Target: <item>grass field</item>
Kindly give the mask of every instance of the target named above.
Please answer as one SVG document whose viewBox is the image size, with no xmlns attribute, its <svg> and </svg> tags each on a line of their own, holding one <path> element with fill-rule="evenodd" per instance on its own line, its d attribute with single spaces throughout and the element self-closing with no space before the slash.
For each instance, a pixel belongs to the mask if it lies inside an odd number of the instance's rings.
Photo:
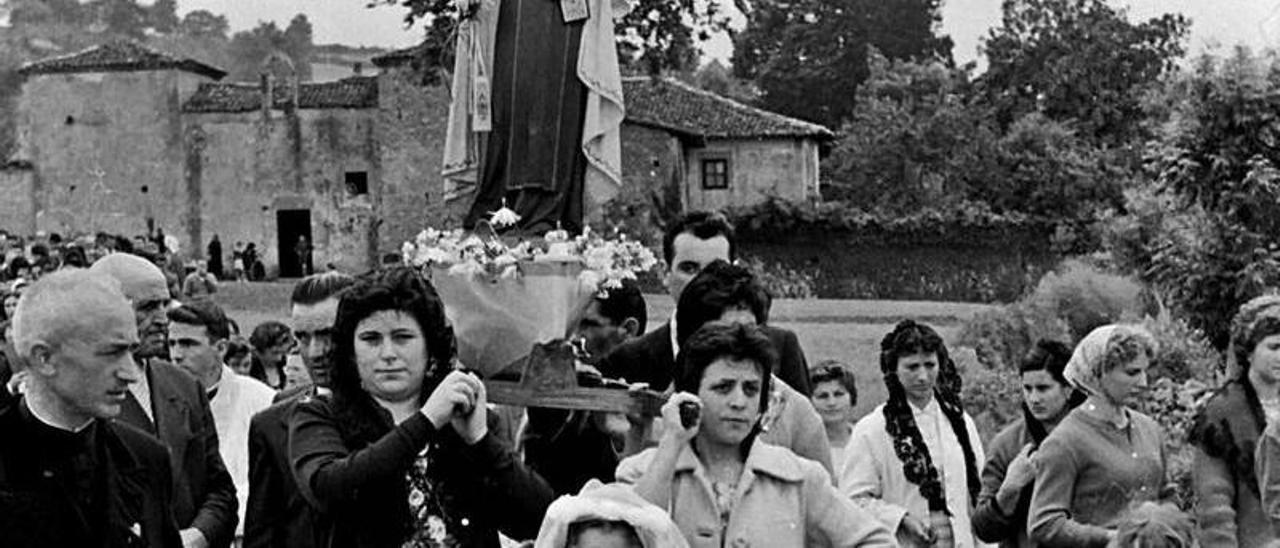
<svg viewBox="0 0 1280 548">
<path fill-rule="evenodd" d="M 774 302 L 769 323 L 796 332 L 811 366 L 825 359 L 838 359 L 851 365 L 857 374 L 860 394 L 857 409 L 859 416 L 885 400 L 885 392 L 878 367 L 878 348 L 880 339 L 901 319 L 911 318 L 931 324 L 949 341 L 953 339 L 963 322 L 975 314 L 987 309 L 987 305 L 961 303 L 846 300 L 779 300 Z M 288 283 L 245 283 L 225 282 L 216 297 L 246 335 L 259 323 L 269 320 L 283 320 L 287 319 L 289 294 L 292 285 Z M 658 326 L 670 316 L 674 303 L 665 295 L 648 295 L 650 329 Z"/>
</svg>

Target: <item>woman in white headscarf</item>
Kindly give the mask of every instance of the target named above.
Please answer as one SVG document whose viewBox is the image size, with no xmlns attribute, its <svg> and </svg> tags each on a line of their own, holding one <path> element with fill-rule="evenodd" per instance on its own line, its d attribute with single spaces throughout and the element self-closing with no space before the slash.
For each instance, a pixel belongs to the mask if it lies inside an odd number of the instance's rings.
<svg viewBox="0 0 1280 548">
<path fill-rule="evenodd" d="M 1108 325 L 1096 329 L 1079 342 L 1063 374 L 1067 380 L 1089 395 L 1086 401 L 1066 416 L 1045 440 L 1034 458 L 1037 470 L 1028 523 L 1031 542 L 1044 547 L 1105 547 L 1115 537 L 1117 528 L 1133 502 L 1157 499 L 1165 481 L 1164 432 L 1155 420 L 1129 407 L 1147 385 L 1147 372 L 1156 351 L 1155 341 L 1143 327 L 1133 325 Z"/>
</svg>

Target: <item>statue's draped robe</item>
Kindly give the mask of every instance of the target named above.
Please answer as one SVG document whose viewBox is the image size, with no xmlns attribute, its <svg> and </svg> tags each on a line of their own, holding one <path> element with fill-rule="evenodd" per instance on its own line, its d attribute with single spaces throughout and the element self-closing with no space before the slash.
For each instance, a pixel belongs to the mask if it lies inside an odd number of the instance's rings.
<svg viewBox="0 0 1280 548">
<path fill-rule="evenodd" d="M 502 198 L 523 217 L 518 228 L 536 234 L 555 228 L 557 222 L 570 231 L 582 228 L 585 193 L 598 203 L 612 196 L 621 182 L 619 129 L 623 116 L 621 82 L 613 36 L 613 14 L 626 6 L 612 6 L 608 0 L 587 0 L 590 18 L 566 24 L 561 15 L 560 0 L 483 0 L 479 11 L 460 28 L 443 173 L 454 184 L 453 195 L 464 191 L 467 184 L 476 184 L 475 198 L 465 224 L 470 226 L 501 206 Z M 477 131 L 477 121 L 488 117 L 492 131 Z"/>
</svg>

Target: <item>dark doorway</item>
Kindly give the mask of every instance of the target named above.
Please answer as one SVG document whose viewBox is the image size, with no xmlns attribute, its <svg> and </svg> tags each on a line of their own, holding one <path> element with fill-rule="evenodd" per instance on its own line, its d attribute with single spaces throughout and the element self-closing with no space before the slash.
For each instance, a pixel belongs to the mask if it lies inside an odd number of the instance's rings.
<svg viewBox="0 0 1280 548">
<path fill-rule="evenodd" d="M 278 238 L 277 243 L 277 256 L 279 258 L 280 278 L 295 278 L 304 276 L 312 272 L 312 256 L 313 242 L 311 228 L 310 211 L 305 209 L 295 209 L 293 210 L 277 210 L 277 216 Z"/>
</svg>

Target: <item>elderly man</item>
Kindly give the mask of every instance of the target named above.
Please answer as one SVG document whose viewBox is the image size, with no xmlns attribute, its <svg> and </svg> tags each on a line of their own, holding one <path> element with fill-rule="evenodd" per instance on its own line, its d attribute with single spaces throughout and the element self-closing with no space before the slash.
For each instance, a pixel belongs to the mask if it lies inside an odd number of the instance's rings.
<svg viewBox="0 0 1280 548">
<path fill-rule="evenodd" d="M 328 272 L 306 277 L 296 285 L 291 297 L 291 320 L 302 358 L 314 384 L 302 389 L 281 393 L 281 401 L 256 415 L 251 422 L 249 436 L 250 484 L 245 527 L 245 548 L 285 547 L 308 548 L 325 544 L 315 535 L 319 530 L 317 516 L 301 496 L 293 476 L 288 453 L 288 420 L 300 399 L 326 394 L 329 375 L 328 355 L 332 345 L 331 335 L 340 297 L 343 291 L 354 283 L 353 277 L 337 272 Z"/>
<path fill-rule="evenodd" d="M 250 377 L 238 375 L 221 361 L 230 335 L 229 320 L 219 306 L 207 300 L 200 300 L 168 310 L 170 355 L 175 364 L 197 378 L 206 388 L 219 441 L 220 454 L 235 484 L 240 511 L 239 518 L 243 524 L 249 488 L 249 467 L 248 442 L 250 423 L 253 416 L 271 405 L 276 392 L 263 383 Z M 243 535 L 243 528 L 237 528 L 237 538 Z"/>
<path fill-rule="evenodd" d="M 170 449 L 174 486 L 172 510 L 180 529 L 184 548 L 225 547 L 232 542 L 238 519 L 235 487 L 220 455 L 216 429 L 205 391 L 193 377 L 166 361 L 168 326 L 165 308 L 170 300 L 167 280 L 158 267 L 142 258 L 131 254 L 115 253 L 101 258 L 89 270 L 116 279 L 134 308 L 139 341 L 133 356 L 138 371 L 137 382 L 131 384 L 119 419 L 154 435 Z"/>
<path fill-rule="evenodd" d="M 110 420 L 120 414 L 130 386 L 140 378 L 129 354 L 139 341 L 130 304 L 112 280 L 77 269 L 52 273 L 32 286 L 17 308 L 14 331 L 18 352 L 31 364 L 23 397 L 0 413 L 0 538 L 0 546 L 16 548 L 70 546 L 177 546 L 180 537 L 170 511 L 172 479 L 166 450 L 158 441 L 130 425 Z"/>
</svg>

